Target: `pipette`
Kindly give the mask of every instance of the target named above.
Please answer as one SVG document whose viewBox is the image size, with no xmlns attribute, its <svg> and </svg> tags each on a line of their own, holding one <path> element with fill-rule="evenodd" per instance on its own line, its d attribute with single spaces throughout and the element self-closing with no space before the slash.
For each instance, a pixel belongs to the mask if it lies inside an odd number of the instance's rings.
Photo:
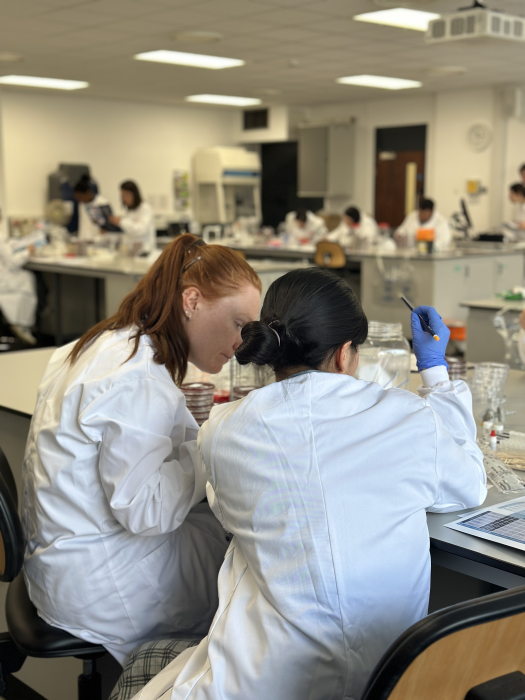
<svg viewBox="0 0 525 700">
<path fill-rule="evenodd" d="M 434 332 L 431 328 L 426 322 L 421 314 L 416 314 L 420 320 L 423 330 L 432 336 L 434 340 L 439 341 L 440 339 L 438 335 L 434 333 Z M 400 298 L 407 306 L 413 313 L 414 308 L 408 301 L 405 297 L 401 295 Z"/>
</svg>

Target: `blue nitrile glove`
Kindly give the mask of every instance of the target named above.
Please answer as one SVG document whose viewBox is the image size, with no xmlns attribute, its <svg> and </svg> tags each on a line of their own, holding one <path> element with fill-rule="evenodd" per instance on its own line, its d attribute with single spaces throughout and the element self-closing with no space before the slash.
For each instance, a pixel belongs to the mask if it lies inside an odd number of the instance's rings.
<svg viewBox="0 0 525 700">
<path fill-rule="evenodd" d="M 442 318 L 434 308 L 429 306 L 420 306 L 415 308 L 411 315 L 411 325 L 413 345 L 413 349 L 416 356 L 418 371 L 441 365 L 448 369 L 448 365 L 445 359 L 445 354 L 450 334 L 448 327 L 444 324 Z M 420 320 L 417 314 L 421 314 L 430 327 L 439 338 L 438 342 L 428 333 L 423 328 Z"/>
</svg>

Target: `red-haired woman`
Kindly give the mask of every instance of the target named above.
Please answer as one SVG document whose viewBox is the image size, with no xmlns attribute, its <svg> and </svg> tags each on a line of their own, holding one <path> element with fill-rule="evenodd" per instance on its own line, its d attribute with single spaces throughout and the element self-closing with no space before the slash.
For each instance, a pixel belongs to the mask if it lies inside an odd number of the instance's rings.
<svg viewBox="0 0 525 700">
<path fill-rule="evenodd" d="M 181 631 L 206 634 L 217 606 L 217 575 L 228 543 L 226 534 L 204 501 L 206 479 L 196 441 L 198 426 L 186 408 L 180 386 L 190 361 L 206 372 L 217 373 L 241 344 L 241 328 L 259 315 L 261 283 L 253 269 L 230 248 L 204 245 L 196 236 L 182 235 L 168 247 L 112 317 L 96 325 L 76 343 L 56 350 L 41 383 L 26 450 L 24 473 L 23 521 L 27 545 L 24 571 L 30 597 L 44 620 L 81 638 L 104 645 L 121 664 L 143 641 L 169 637 Z"/>
</svg>

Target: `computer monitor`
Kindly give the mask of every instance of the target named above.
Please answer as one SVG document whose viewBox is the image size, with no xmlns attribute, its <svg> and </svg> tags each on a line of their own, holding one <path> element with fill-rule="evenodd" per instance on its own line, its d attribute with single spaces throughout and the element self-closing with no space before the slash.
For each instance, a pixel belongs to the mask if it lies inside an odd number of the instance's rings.
<svg viewBox="0 0 525 700">
<path fill-rule="evenodd" d="M 469 214 L 465 200 L 462 198 L 460 201 L 462 212 L 466 222 L 469 229 L 472 228 L 472 221 Z"/>
</svg>

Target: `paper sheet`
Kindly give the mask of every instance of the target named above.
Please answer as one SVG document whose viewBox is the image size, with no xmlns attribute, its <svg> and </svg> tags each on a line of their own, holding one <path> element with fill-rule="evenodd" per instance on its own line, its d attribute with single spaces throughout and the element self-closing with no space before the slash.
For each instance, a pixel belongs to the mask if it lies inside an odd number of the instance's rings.
<svg viewBox="0 0 525 700">
<path fill-rule="evenodd" d="M 456 521 L 446 524 L 448 528 L 519 549 L 525 552 L 525 498 L 521 497 L 500 504 L 480 509 L 463 516 Z"/>
</svg>

